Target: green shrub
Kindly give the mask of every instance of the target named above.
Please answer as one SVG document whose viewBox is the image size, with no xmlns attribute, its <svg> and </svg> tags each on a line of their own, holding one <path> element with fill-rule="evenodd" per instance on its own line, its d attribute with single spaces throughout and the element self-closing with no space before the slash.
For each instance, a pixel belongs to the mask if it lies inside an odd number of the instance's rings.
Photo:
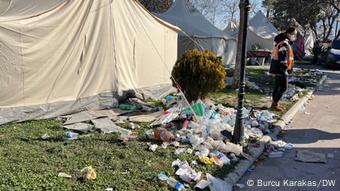
<svg viewBox="0 0 340 191">
<path fill-rule="evenodd" d="M 214 52 L 206 51 L 202 52 L 196 49 L 190 50 L 183 54 L 181 58 L 177 61 L 172 71 L 172 76 L 173 86 L 177 88 L 176 83 L 177 82 L 184 93 L 189 102 L 195 101 L 198 99 L 204 99 L 208 93 L 224 88 L 224 82 L 226 75 L 224 67 L 222 63 L 222 58 L 217 56 Z"/>
</svg>

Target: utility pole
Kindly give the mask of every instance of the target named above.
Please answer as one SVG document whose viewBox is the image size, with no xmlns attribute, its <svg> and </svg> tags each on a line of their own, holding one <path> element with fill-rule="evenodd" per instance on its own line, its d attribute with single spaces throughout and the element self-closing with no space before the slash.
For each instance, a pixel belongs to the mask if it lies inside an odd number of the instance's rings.
<svg viewBox="0 0 340 191">
<path fill-rule="evenodd" d="M 249 0 L 241 0 L 239 5 L 240 9 L 240 22 L 239 27 L 240 25 L 239 35 L 238 39 L 242 41 L 237 45 L 242 47 L 237 50 L 241 50 L 240 61 L 240 77 L 239 82 L 238 103 L 236 121 L 233 135 L 232 140 L 233 143 L 239 143 L 244 141 L 244 123 L 243 125 L 244 119 L 244 112 L 243 107 L 244 107 L 245 85 L 245 68 L 246 46 L 247 33 L 248 23 L 248 18 L 250 9 L 250 5 Z"/>
</svg>

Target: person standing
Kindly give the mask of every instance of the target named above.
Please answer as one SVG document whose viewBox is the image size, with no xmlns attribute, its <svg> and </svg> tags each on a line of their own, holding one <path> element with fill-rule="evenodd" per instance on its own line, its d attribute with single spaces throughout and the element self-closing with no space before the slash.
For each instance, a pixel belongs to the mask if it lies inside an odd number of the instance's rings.
<svg viewBox="0 0 340 191">
<path fill-rule="evenodd" d="M 278 103 L 288 87 L 288 74 L 293 71 L 294 59 L 294 55 L 292 45 L 296 38 L 297 34 L 297 30 L 291 26 L 284 32 L 277 35 L 274 40 L 275 44 L 272 54 L 272 59 L 269 72 L 274 78 L 275 82 L 272 94 L 272 102 L 271 109 L 275 111 L 282 111 L 285 109 Z"/>
</svg>

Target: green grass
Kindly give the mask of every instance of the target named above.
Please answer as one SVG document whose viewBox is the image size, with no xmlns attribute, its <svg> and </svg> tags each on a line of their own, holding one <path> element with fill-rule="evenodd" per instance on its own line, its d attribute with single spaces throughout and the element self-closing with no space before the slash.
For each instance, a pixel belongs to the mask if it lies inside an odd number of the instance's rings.
<svg viewBox="0 0 340 191">
<path fill-rule="evenodd" d="M 193 160 L 198 160 L 194 154 L 181 154 L 177 156 L 174 154 L 175 148 L 169 146 L 167 149 L 159 148 L 154 152 L 148 151 L 147 141 L 144 137 L 144 131 L 148 128 L 147 124 L 141 124 L 143 127 L 136 132 L 138 135 L 138 140 L 124 143 L 119 141 L 116 134 L 102 134 L 96 133 L 92 136 L 72 141 L 68 141 L 63 138 L 64 131 L 61 127 L 62 123 L 56 120 L 41 120 L 15 124 L 9 124 L 0 126 L 0 190 L 103 190 L 110 187 L 120 190 L 171 190 L 166 184 L 158 180 L 157 176 L 159 172 L 164 171 L 168 174 L 174 176 L 175 170 L 171 167 L 171 163 L 178 158 L 182 160 L 186 160 L 190 163 Z M 199 164 L 193 169 L 202 171 L 203 173 L 208 172 L 216 176 L 223 177 L 233 169 L 233 165 L 227 166 L 220 168 L 215 165 L 208 166 L 203 164 Z M 82 180 L 80 170 L 87 166 L 91 166 L 96 169 L 97 179 L 93 181 L 86 181 Z M 72 179 L 67 179 L 57 176 L 59 172 L 63 172 L 72 175 Z M 47 140 L 43 140 L 39 137 L 46 133 L 50 134 L 51 138 Z"/>
<path fill-rule="evenodd" d="M 209 98 L 217 103 L 220 103 L 228 107 L 236 107 L 237 105 L 238 97 L 238 93 L 235 89 L 229 88 L 227 88 L 221 91 L 210 93 L 208 96 Z M 258 91 L 254 90 L 246 90 L 245 99 L 245 106 L 249 106 L 258 108 L 262 108 L 266 106 L 268 100 L 266 95 Z"/>
</svg>

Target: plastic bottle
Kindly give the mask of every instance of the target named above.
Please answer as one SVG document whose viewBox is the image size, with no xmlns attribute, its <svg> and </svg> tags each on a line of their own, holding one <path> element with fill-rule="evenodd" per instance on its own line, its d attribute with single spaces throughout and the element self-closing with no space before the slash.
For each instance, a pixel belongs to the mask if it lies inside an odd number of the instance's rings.
<svg viewBox="0 0 340 191">
<path fill-rule="evenodd" d="M 131 104 L 120 104 L 119 107 L 121 110 L 127 110 L 132 111 L 136 109 L 136 106 Z"/>
<path fill-rule="evenodd" d="M 209 119 L 216 119 L 217 118 L 217 114 L 219 114 L 215 111 L 212 111 Z"/>
<path fill-rule="evenodd" d="M 169 131 L 164 128 L 160 127 L 161 128 L 156 128 L 154 131 L 154 138 L 157 140 L 167 142 L 173 141 L 175 140 L 175 136 Z"/>
<path fill-rule="evenodd" d="M 170 176 L 167 180 L 167 184 L 171 187 L 179 191 L 184 191 L 185 189 L 184 185 L 182 183 L 171 177 Z"/>
<path fill-rule="evenodd" d="M 65 134 L 66 137 L 70 139 L 73 139 L 78 137 L 79 135 L 80 134 L 70 131 L 66 131 Z"/>
<path fill-rule="evenodd" d="M 164 181 L 168 180 L 169 177 L 164 173 L 166 172 L 160 172 L 158 175 L 159 180 Z"/>
</svg>

